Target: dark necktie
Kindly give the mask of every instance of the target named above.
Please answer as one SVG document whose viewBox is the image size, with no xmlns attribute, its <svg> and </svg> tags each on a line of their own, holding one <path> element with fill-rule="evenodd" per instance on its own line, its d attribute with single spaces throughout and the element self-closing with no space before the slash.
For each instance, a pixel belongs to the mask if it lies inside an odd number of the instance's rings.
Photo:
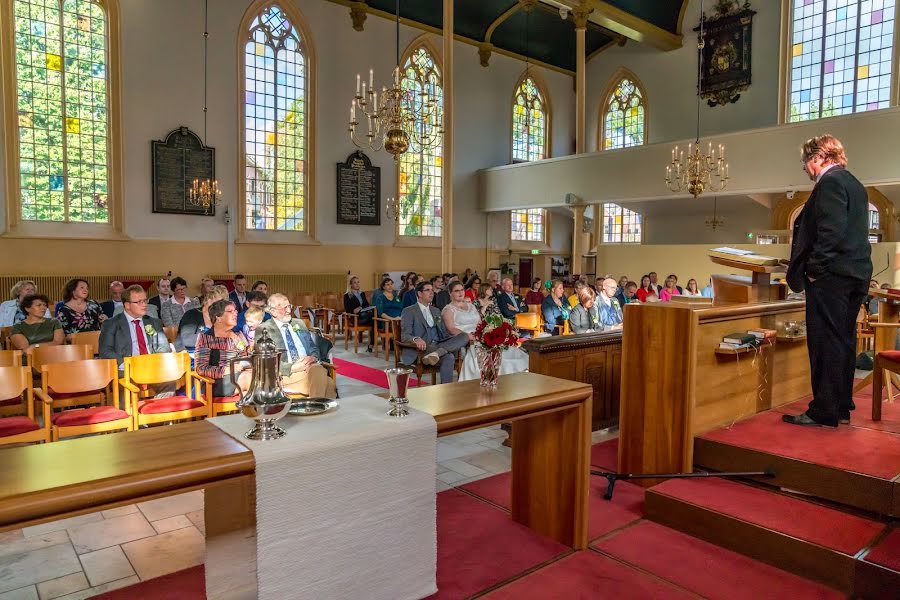
<svg viewBox="0 0 900 600">
<path fill-rule="evenodd" d="M 283 324 L 284 334 L 285 340 L 289 355 L 290 361 L 292 363 L 297 361 L 299 357 L 299 353 L 293 339 L 290 328 L 289 324 Z"/>
<path fill-rule="evenodd" d="M 148 350 L 146 342 L 143 331 L 141 325 L 141 320 L 135 319 L 132 321 L 135 330 L 135 334 L 140 355 L 144 355 L 148 354 Z"/>
</svg>

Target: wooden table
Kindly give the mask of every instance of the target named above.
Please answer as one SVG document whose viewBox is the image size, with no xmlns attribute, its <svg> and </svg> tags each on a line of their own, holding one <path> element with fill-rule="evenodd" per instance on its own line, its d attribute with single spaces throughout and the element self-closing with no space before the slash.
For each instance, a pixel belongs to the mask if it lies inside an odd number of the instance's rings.
<svg viewBox="0 0 900 600">
<path fill-rule="evenodd" d="M 900 296 L 895 295 L 879 289 L 869 289 L 867 293 L 872 296 L 878 298 L 879 305 L 878 307 L 877 322 L 869 323 L 874 332 L 873 350 L 875 355 L 882 351 L 895 349 L 897 333 L 900 321 Z M 900 384 L 895 373 L 887 373 L 885 380 L 889 397 L 892 397 L 891 382 L 900 389 Z M 874 371 L 855 384 L 853 390 L 855 392 L 872 383 L 874 375 Z"/>
<path fill-rule="evenodd" d="M 436 419 L 438 437 L 511 421 L 514 440 L 512 451 L 512 518 L 537 532 L 576 549 L 587 548 L 587 538 L 592 400 L 592 387 L 588 384 L 531 373 L 519 373 L 499 377 L 497 390 L 486 391 L 477 380 L 410 389 L 408 393 L 411 407 L 430 414 Z"/>
</svg>

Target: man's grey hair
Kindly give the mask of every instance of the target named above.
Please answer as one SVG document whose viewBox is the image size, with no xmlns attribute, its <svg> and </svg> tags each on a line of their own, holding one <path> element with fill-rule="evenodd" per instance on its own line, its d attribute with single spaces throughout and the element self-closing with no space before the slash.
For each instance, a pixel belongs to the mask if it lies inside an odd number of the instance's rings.
<svg viewBox="0 0 900 600">
<path fill-rule="evenodd" d="M 271 308 L 273 307 L 275 300 L 282 299 L 289 302 L 288 298 L 285 294 L 279 293 L 274 293 L 268 297 L 267 304 L 268 307 Z"/>
</svg>

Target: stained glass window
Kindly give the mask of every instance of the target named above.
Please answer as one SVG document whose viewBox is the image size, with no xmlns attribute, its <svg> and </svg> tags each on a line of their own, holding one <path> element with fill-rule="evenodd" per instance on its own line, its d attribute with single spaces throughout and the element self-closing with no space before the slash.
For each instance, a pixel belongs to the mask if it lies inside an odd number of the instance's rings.
<svg viewBox="0 0 900 600">
<path fill-rule="evenodd" d="M 440 236 L 442 229 L 442 136 L 437 136 L 434 144 L 424 147 L 418 144 L 415 139 L 411 139 L 408 151 L 400 156 L 399 167 L 399 191 L 400 207 L 399 230 L 401 236 Z M 437 103 L 438 121 L 442 112 L 442 91 L 440 73 L 434 56 L 423 46 L 419 46 L 411 53 L 402 66 L 401 86 L 412 99 L 409 105 L 421 107 L 425 91 Z M 428 126 L 418 116 L 414 126 L 423 128 Z"/>
<path fill-rule="evenodd" d="M 613 203 L 604 203 L 602 211 L 603 217 L 603 243 L 640 243 L 642 236 L 642 222 L 640 214 Z"/>
<path fill-rule="evenodd" d="M 302 38 L 283 10 L 275 3 L 263 9 L 251 22 L 244 48 L 244 65 L 245 197 L 246 229 L 284 231 L 306 231 L 307 175 L 306 171 L 308 66 Z"/>
<path fill-rule="evenodd" d="M 548 119 L 546 102 L 539 88 L 532 77 L 527 76 L 521 82 L 516 90 L 512 116 L 513 129 L 512 144 L 512 161 L 531 161 L 546 158 L 547 154 L 547 123 Z"/>
<path fill-rule="evenodd" d="M 794 122 L 889 107 L 892 73 L 893 32 L 896 9 L 896 0 L 793 0 L 790 60 L 789 121 Z"/>
<path fill-rule="evenodd" d="M 637 146 L 645 143 L 645 109 L 644 98 L 640 89 L 635 82 L 628 78 L 622 78 L 616 85 L 604 104 L 602 149 L 607 150 Z"/>
<path fill-rule="evenodd" d="M 87 0 L 14 0 L 15 55 L 21 219 L 27 221 L 105 223 L 110 221 L 108 205 L 109 169 L 108 25 L 106 12 L 98 2 Z"/>
<path fill-rule="evenodd" d="M 545 213 L 544 209 L 524 209 L 511 211 L 511 239 L 514 240 L 534 242 L 545 242 Z"/>
</svg>

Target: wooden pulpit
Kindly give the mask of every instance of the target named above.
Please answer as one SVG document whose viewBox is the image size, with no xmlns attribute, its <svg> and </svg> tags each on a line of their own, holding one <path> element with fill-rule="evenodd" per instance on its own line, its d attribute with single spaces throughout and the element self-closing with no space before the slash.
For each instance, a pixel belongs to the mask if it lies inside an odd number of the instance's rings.
<svg viewBox="0 0 900 600">
<path fill-rule="evenodd" d="M 771 283 L 771 274 L 777 272 L 784 272 L 786 267 L 782 265 L 756 265 L 714 256 L 709 257 L 713 263 L 739 270 L 750 271 L 750 276 L 726 275 L 712 275 L 713 294 L 715 299 L 715 304 L 752 304 L 778 301 L 786 299 L 787 289 L 785 285 Z"/>
</svg>

